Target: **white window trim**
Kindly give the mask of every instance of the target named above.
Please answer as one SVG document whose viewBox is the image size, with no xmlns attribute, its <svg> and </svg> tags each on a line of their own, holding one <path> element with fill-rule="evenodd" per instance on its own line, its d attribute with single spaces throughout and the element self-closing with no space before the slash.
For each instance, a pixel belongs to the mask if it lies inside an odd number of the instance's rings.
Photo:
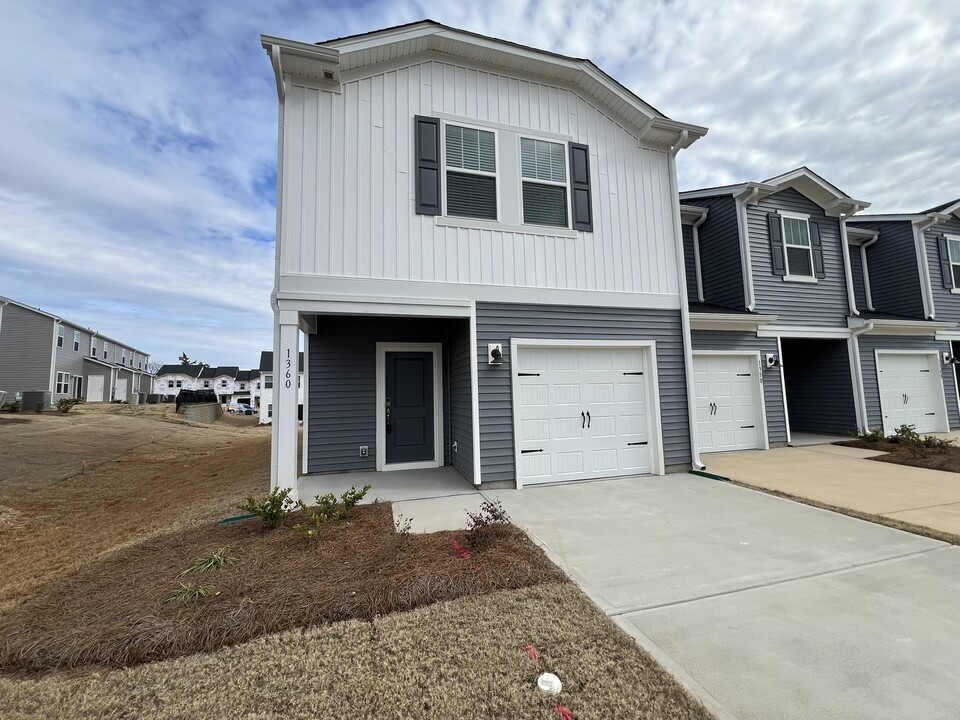
<svg viewBox="0 0 960 720">
<path fill-rule="evenodd" d="M 781 237 L 783 248 L 783 254 L 785 273 L 783 280 L 787 282 L 817 283 L 816 270 L 814 264 L 812 237 L 810 230 L 810 216 L 805 214 L 786 211 L 780 211 L 781 221 Z M 791 274 L 788 254 L 787 250 L 788 246 L 785 228 L 785 221 L 787 218 L 805 222 L 807 227 L 808 243 L 807 250 L 810 260 L 811 276 L 803 275 Z M 789 247 L 798 248 L 804 247 L 799 245 L 789 245 Z"/>
<path fill-rule="evenodd" d="M 960 266 L 960 258 L 954 260 L 952 252 L 950 250 L 950 241 L 952 240 L 960 242 L 960 236 L 945 233 L 948 252 L 948 260 L 951 267 L 951 283 L 953 286 L 950 291 L 953 294 L 960 294 L 960 287 L 956 286 L 953 280 L 953 268 L 955 265 Z"/>
<path fill-rule="evenodd" d="M 81 342 L 82 337 L 80 332 L 75 330 L 74 333 L 74 352 L 80 352 Z"/>
<path fill-rule="evenodd" d="M 442 206 L 442 217 L 455 221 L 477 222 L 493 224 L 498 224 L 502 218 L 501 177 L 502 164 L 500 154 L 501 137 L 497 129 L 477 124 L 468 120 L 462 121 L 441 119 L 441 151 L 440 158 L 442 171 L 441 178 Z M 447 207 L 447 172 L 463 173 L 483 177 L 494 177 L 495 184 L 496 218 L 476 218 L 467 216 L 449 215 Z M 448 125 L 468 129 L 492 133 L 494 137 L 494 155 L 496 171 L 492 173 L 461 168 L 451 167 L 446 166 L 446 129 Z"/>
<path fill-rule="evenodd" d="M 65 343 L 65 329 L 63 325 L 57 325 L 57 333 L 56 346 L 59 348 L 63 348 Z"/>
<path fill-rule="evenodd" d="M 519 173 L 520 207 L 520 213 L 521 223 L 524 228 L 555 228 L 559 230 L 570 230 L 572 221 L 572 204 L 569 159 L 569 143 L 545 138 L 529 133 L 518 133 L 516 142 L 517 164 Z M 523 219 L 523 182 L 527 182 L 565 188 L 566 218 L 566 224 L 562 226 L 543 225 L 532 223 L 526 223 Z M 532 140 L 561 145 L 563 149 L 563 161 L 566 181 L 562 183 L 523 177 L 522 160 L 522 142 L 523 138 Z"/>
</svg>

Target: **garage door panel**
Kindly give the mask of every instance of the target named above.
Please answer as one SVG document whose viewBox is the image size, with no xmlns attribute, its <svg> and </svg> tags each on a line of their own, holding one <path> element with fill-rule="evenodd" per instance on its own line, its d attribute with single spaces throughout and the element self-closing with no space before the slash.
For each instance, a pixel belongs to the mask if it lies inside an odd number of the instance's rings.
<svg viewBox="0 0 960 720">
<path fill-rule="evenodd" d="M 883 428 L 886 433 L 891 433 L 902 425 L 913 425 L 918 433 L 946 431 L 946 420 L 943 410 L 943 389 L 939 371 L 939 355 L 935 353 L 890 353 L 879 351 L 876 356 Z"/>
<path fill-rule="evenodd" d="M 697 432 L 699 446 L 703 453 L 757 448 L 762 446 L 760 416 L 761 412 L 759 370 L 756 356 L 746 355 L 717 355 L 703 354 L 695 358 L 695 364 L 700 370 L 702 381 L 698 383 Z"/>
<path fill-rule="evenodd" d="M 540 406 L 545 407 L 549 405 L 549 389 L 547 384 L 526 384 L 520 387 L 520 404 L 525 407 Z"/>
<path fill-rule="evenodd" d="M 648 433 L 649 415 L 646 387 L 646 349 L 579 347 L 534 348 L 521 346 L 516 348 L 518 372 L 541 372 L 539 377 L 517 375 L 516 384 L 521 401 L 518 406 L 517 435 L 522 482 L 531 483 L 604 477 L 634 472 L 649 472 L 651 467 Z M 525 395 L 526 388 L 536 386 L 546 388 L 546 405 L 542 389 Z M 548 424 L 550 436 L 544 434 L 545 420 Z M 584 422 L 589 411 L 589 426 Z M 534 358 L 529 361 L 524 358 L 529 354 Z"/>
</svg>

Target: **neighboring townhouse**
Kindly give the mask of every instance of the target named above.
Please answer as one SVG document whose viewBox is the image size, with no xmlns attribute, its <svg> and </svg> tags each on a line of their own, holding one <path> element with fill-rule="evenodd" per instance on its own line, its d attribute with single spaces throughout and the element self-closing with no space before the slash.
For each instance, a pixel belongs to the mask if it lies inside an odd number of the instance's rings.
<svg viewBox="0 0 960 720">
<path fill-rule="evenodd" d="M 273 411 L 273 351 L 262 351 L 260 358 L 256 391 L 259 395 L 259 401 L 256 406 L 259 410 L 260 424 L 267 424 L 272 423 Z M 298 375 L 297 379 L 298 395 L 298 419 L 303 420 L 303 403 L 304 399 L 303 382 L 303 353 L 300 351 L 298 362 Z"/>
<path fill-rule="evenodd" d="M 472 483 L 530 484 L 686 469 L 699 463 L 690 417 L 689 348 L 675 155 L 704 135 L 707 129 L 669 119 L 591 63 L 425 21 L 313 45 L 263 35 L 262 42 L 274 67 L 280 104 L 274 366 L 272 485 L 298 490 L 298 474 L 356 470 L 425 469 L 449 464 Z M 305 357 L 302 466 L 298 462 L 296 363 L 302 334 Z"/>
<path fill-rule="evenodd" d="M 241 403 L 254 405 L 253 401 L 259 397 L 259 391 L 254 395 L 254 388 L 259 382 L 259 370 L 241 370 L 236 366 L 211 367 L 200 364 L 163 365 L 157 373 L 154 385 L 154 393 L 174 397 L 178 396 L 181 390 L 208 390 L 214 392 L 221 404 Z"/>
<path fill-rule="evenodd" d="M 181 390 L 188 390 L 192 391 L 203 389 L 199 377 L 205 366 L 198 364 L 184 364 L 167 364 L 160 367 L 155 376 L 153 386 L 153 393 L 160 395 L 172 397 L 178 396 Z"/>
<path fill-rule="evenodd" d="M 904 424 L 912 424 L 921 434 L 960 428 L 960 401 L 957 394 L 957 358 L 960 347 L 960 264 L 960 199 L 914 214 L 860 215 L 847 222 L 853 283 L 860 315 L 851 325 L 859 335 L 859 357 L 862 371 L 866 424 L 889 433 Z"/>
<path fill-rule="evenodd" d="M 7 402 L 24 392 L 48 392 L 51 404 L 62 398 L 78 398 L 88 402 L 135 401 L 150 388 L 151 376 L 148 370 L 149 354 L 57 316 L 0 296 L 0 390 L 7 391 Z"/>
</svg>

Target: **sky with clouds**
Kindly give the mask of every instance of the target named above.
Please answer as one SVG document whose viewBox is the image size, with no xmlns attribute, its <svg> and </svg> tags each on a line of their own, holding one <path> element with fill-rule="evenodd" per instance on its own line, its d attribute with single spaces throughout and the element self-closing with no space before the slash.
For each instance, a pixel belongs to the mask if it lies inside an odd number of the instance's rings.
<svg viewBox="0 0 960 720">
<path fill-rule="evenodd" d="M 461 28 L 577 57 L 587 57 L 669 117 L 710 127 L 709 135 L 679 156 L 680 189 L 768 178 L 806 164 L 852 196 L 874 203 L 871 211 L 916 211 L 960 196 L 960 3 L 943 1 L 809 2 L 682 0 L 651 2 L 496 0 L 475 4 L 456 2 L 299 2 L 180 0 L 105 3 L 91 0 L 0 1 L 6 32 L 0 61 L 0 294 L 57 313 L 150 352 L 155 360 L 174 363 L 181 352 L 208 363 L 256 367 L 260 350 L 271 346 L 276 129 L 276 91 L 270 65 L 258 42 L 260 33 L 313 42 L 428 18 Z"/>
</svg>

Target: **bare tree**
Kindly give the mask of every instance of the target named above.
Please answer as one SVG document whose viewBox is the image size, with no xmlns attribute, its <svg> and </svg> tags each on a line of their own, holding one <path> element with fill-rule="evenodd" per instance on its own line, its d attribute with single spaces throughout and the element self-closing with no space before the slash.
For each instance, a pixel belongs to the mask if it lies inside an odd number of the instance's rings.
<svg viewBox="0 0 960 720">
<path fill-rule="evenodd" d="M 155 375 L 164 364 L 156 361 L 152 361 L 147 364 L 146 369 L 150 374 Z"/>
</svg>

